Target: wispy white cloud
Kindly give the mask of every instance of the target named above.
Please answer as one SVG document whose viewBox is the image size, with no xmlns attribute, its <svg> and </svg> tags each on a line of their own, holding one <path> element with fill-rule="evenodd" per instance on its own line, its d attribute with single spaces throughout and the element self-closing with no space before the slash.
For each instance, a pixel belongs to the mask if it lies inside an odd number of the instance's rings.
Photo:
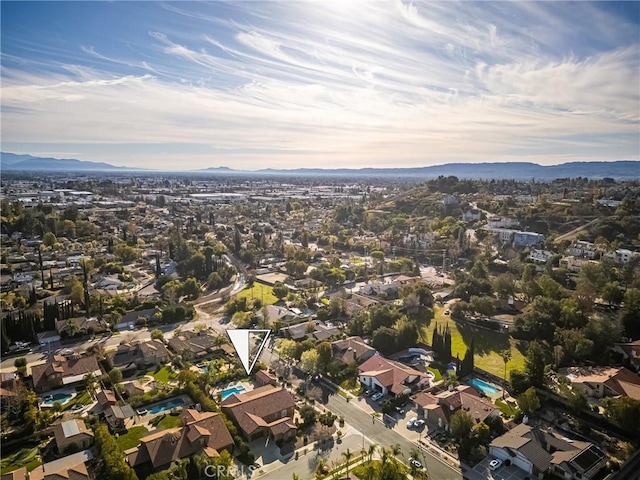
<svg viewBox="0 0 640 480">
<path fill-rule="evenodd" d="M 88 41 L 77 49 L 96 63 L 77 61 L 78 52 L 71 52 L 69 63 L 57 62 L 50 70 L 16 62 L 2 71 L 3 143 L 7 144 L 74 144 L 85 159 L 112 160 L 130 145 L 138 145 L 127 157 L 131 165 L 173 167 L 177 158 L 189 158 L 192 168 L 224 163 L 238 167 L 318 165 L 421 165 L 451 161 L 533 160 L 551 164 L 572 159 L 638 158 L 640 43 L 629 33 L 638 28 L 590 4 L 580 9 L 578 26 L 570 4 L 542 3 L 396 3 L 344 2 L 237 3 L 226 5 L 163 4 L 172 16 L 163 23 L 139 27 L 147 33 L 148 45 L 135 47 L 145 53 L 108 54 Z M 183 144 L 185 154 L 157 152 L 158 143 Z M 148 143 L 152 161 L 139 145 Z M 596 19 L 604 19 L 591 29 L 587 23 Z M 98 152 L 88 147 L 95 144 L 105 146 Z"/>
</svg>

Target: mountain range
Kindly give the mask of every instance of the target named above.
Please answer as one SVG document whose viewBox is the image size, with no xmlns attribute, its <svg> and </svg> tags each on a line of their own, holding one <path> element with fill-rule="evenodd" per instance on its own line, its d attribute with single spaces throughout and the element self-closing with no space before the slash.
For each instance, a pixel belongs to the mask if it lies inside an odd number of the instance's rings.
<svg viewBox="0 0 640 480">
<path fill-rule="evenodd" d="M 237 170 L 224 166 L 195 170 L 187 173 L 201 174 L 248 175 L 252 174 L 271 175 L 362 177 L 429 178 L 452 175 L 461 178 L 492 179 L 523 179 L 550 180 L 557 178 L 573 178 L 577 177 L 598 178 L 631 179 L 640 178 L 640 161 L 622 161 L 571 162 L 557 165 L 545 166 L 527 162 L 497 163 L 455 163 L 433 166 L 402 168 L 371 168 L 351 169 L 347 168 L 331 169 L 313 168 L 283 169 Z M 72 172 L 77 171 L 106 171 L 111 172 L 124 171 L 153 171 L 148 169 L 121 167 L 102 162 L 83 161 L 74 159 L 64 159 L 46 158 L 2 152 L 0 156 L 0 171 L 27 171 L 31 172 L 46 171 Z"/>
</svg>

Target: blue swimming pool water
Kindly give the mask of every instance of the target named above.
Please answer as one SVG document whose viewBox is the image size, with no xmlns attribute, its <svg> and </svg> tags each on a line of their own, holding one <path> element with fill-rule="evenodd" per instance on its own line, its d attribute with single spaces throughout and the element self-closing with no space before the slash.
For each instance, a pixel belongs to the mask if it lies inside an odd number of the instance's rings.
<svg viewBox="0 0 640 480">
<path fill-rule="evenodd" d="M 160 413 L 164 411 L 171 410 L 176 407 L 180 406 L 184 404 L 184 399 L 180 398 L 174 398 L 154 405 L 148 408 L 148 412 L 152 414 L 156 414 Z"/>
<path fill-rule="evenodd" d="M 57 393 L 52 395 L 53 398 L 48 400 L 43 401 L 42 404 L 47 405 L 53 405 L 54 402 L 58 401 L 64 404 L 70 400 L 73 396 L 72 394 L 62 393 Z"/>
<path fill-rule="evenodd" d="M 493 395 L 497 394 L 500 390 L 492 385 L 484 381 L 474 377 L 470 378 L 472 379 L 467 380 L 467 384 L 482 391 L 488 395 Z"/>
<path fill-rule="evenodd" d="M 244 387 L 240 386 L 234 386 L 236 387 L 231 387 L 224 390 L 222 392 L 221 396 L 222 400 L 224 400 L 233 394 L 238 394 L 242 393 L 246 391 Z"/>
</svg>

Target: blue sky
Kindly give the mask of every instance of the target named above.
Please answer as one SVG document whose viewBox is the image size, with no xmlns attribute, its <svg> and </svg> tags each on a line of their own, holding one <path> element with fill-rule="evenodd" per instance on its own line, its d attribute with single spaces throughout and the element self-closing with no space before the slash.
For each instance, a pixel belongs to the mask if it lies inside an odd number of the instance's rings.
<svg viewBox="0 0 640 480">
<path fill-rule="evenodd" d="M 119 165 L 178 170 L 223 165 L 235 168 L 258 168 L 423 166 L 453 162 L 528 161 L 544 164 L 589 160 L 640 159 L 640 2 L 432 2 L 348 0 L 300 1 L 280 2 L 1 2 L 2 151 L 110 162 Z"/>
</svg>

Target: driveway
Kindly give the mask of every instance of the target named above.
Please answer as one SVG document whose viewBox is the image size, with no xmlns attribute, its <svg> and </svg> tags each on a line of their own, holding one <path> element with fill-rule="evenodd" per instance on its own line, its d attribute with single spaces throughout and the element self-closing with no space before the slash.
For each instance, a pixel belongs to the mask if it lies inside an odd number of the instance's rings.
<svg viewBox="0 0 640 480">
<path fill-rule="evenodd" d="M 478 474 L 473 477 L 476 478 L 483 478 L 495 480 L 523 480 L 526 478 L 534 478 L 533 476 L 528 474 L 519 468 L 512 465 L 507 467 L 503 465 L 493 472 L 489 468 L 489 462 L 494 458 L 490 457 L 486 457 L 472 469 L 472 471 L 466 473 L 470 473 L 472 472 Z"/>
</svg>

